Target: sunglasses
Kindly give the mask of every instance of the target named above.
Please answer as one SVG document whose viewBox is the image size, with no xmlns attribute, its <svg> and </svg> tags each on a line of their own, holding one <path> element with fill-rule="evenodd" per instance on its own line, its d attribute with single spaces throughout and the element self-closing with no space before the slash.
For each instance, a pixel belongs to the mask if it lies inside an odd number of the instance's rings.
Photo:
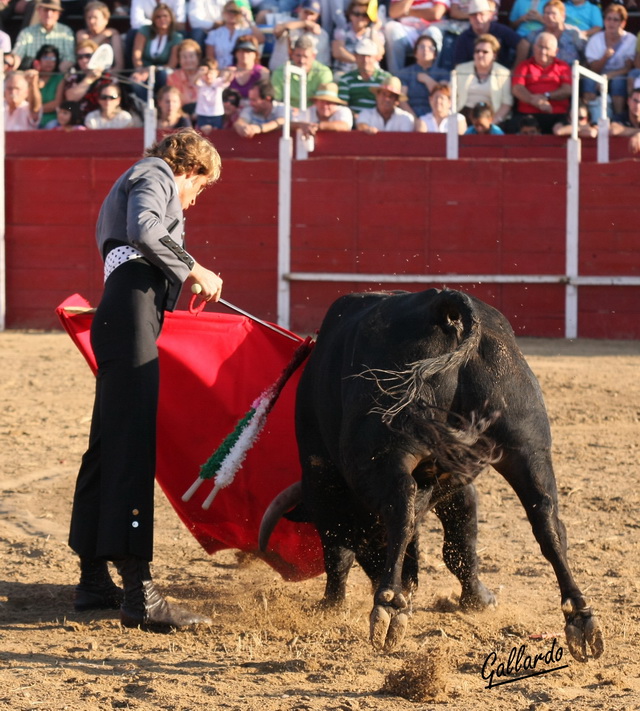
<svg viewBox="0 0 640 711">
<path fill-rule="evenodd" d="M 578 117 L 579 121 L 588 121 L 589 117 L 588 115 L 579 115 Z"/>
<path fill-rule="evenodd" d="M 76 56 L 78 60 L 83 59 L 89 59 L 92 57 L 92 53 L 84 53 L 80 54 L 77 54 Z"/>
<path fill-rule="evenodd" d="M 488 50 L 476 49 L 474 52 L 474 54 L 481 54 L 483 55 L 488 54 L 491 52 Z"/>
<path fill-rule="evenodd" d="M 117 95 L 100 95 L 99 98 L 101 100 L 115 100 L 119 98 L 121 98 Z"/>
<path fill-rule="evenodd" d="M 359 12 L 353 11 L 349 14 L 356 17 L 363 17 L 361 18 L 368 17 L 368 16 L 366 12 Z"/>
<path fill-rule="evenodd" d="M 8 61 L 5 57 L 4 62 L 4 66 L 9 68 L 13 68 L 14 67 L 14 63 L 10 61 Z"/>
</svg>

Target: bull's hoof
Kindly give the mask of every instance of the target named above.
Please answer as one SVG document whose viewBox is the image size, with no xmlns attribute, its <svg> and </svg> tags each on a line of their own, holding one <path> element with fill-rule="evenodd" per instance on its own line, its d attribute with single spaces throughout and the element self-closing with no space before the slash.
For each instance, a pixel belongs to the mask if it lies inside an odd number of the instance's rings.
<svg viewBox="0 0 640 711">
<path fill-rule="evenodd" d="M 562 608 L 566 618 L 565 634 L 568 647 L 571 654 L 577 661 L 587 662 L 590 650 L 593 658 L 597 659 L 603 654 L 605 645 L 602 630 L 597 619 L 588 607 L 577 611 L 574 600 L 568 599 L 562 602 Z"/>
<path fill-rule="evenodd" d="M 488 608 L 495 608 L 498 604 L 495 596 L 482 582 L 478 581 L 476 586 L 470 590 L 463 591 L 460 598 L 460 607 L 464 610 L 482 611 Z"/>
<path fill-rule="evenodd" d="M 373 609 L 370 616 L 370 640 L 373 647 L 378 651 L 390 652 L 403 642 L 407 627 L 409 616 L 406 612 L 397 610 L 393 608 L 380 605 L 376 605 Z"/>
</svg>

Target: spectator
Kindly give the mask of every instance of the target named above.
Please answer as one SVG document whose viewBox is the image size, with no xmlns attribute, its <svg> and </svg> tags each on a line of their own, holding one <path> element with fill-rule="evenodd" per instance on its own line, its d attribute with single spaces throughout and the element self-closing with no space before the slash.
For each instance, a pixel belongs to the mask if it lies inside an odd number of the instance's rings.
<svg viewBox="0 0 640 711">
<path fill-rule="evenodd" d="M 156 101 L 158 118 L 157 125 L 158 129 L 164 130 L 184 128 L 192 128 L 191 121 L 182 108 L 181 94 L 176 87 L 168 86 L 164 86 L 158 93 Z"/>
<path fill-rule="evenodd" d="M 384 55 L 384 46 L 385 40 L 383 32 L 378 29 L 368 14 L 368 2 L 364 0 L 351 0 L 347 9 L 348 23 L 342 27 L 337 27 L 334 31 L 331 47 L 334 78 L 338 79 L 343 74 L 356 69 L 355 47 L 360 39 L 367 38 L 372 40 L 378 44 L 380 48 L 377 60 L 381 61 Z"/>
<path fill-rule="evenodd" d="M 213 28 L 216 25 L 222 21 L 222 16 L 225 0 L 189 0 L 188 9 L 188 17 L 190 30 L 189 37 L 198 43 L 204 53 L 205 40 L 207 35 Z"/>
<path fill-rule="evenodd" d="M 235 123 L 239 117 L 240 113 L 240 106 L 241 96 L 235 89 L 228 88 L 223 91 L 222 95 L 224 111 L 224 119 L 223 128 L 226 129 L 233 128 Z"/>
<path fill-rule="evenodd" d="M 107 44 L 111 46 L 114 54 L 113 70 L 121 71 L 125 68 L 123 43 L 119 32 L 112 28 L 108 27 L 111 14 L 108 5 L 98 0 L 93 0 L 85 5 L 84 14 L 86 29 L 79 30 L 76 34 L 76 42 L 81 42 L 88 39 L 92 40 L 99 46 L 103 44 Z"/>
<path fill-rule="evenodd" d="M 232 72 L 230 67 L 221 75 L 219 70 L 218 63 L 215 59 L 207 59 L 200 69 L 200 76 L 197 82 L 198 93 L 195 112 L 196 116 L 196 127 L 204 133 L 209 133 L 214 129 L 222 129 L 224 121 L 224 109 L 222 97 L 223 90 L 229 86 Z"/>
<path fill-rule="evenodd" d="M 474 61 L 461 64 L 456 67 L 458 79 L 457 84 L 457 106 L 468 121 L 472 110 L 478 103 L 484 103 L 490 106 L 492 111 L 492 120 L 496 123 L 501 123 L 506 120 L 512 110 L 513 98 L 511 91 L 511 76 L 509 70 L 496 61 L 500 46 L 498 40 L 489 33 L 475 38 Z"/>
<path fill-rule="evenodd" d="M 77 131 L 83 131 L 87 130 L 83 123 L 83 118 L 81 113 L 79 104 L 76 102 L 62 101 L 60 105 L 56 108 L 56 119 L 49 122 L 45 128 L 53 130 L 68 132 Z"/>
<path fill-rule="evenodd" d="M 375 96 L 376 107 L 362 110 L 358 115 L 356 125 L 358 130 L 372 135 L 382 132 L 413 132 L 415 128 L 415 116 L 399 107 L 400 101 L 406 101 L 407 97 L 402 94 L 402 86 L 400 81 L 397 77 L 391 76 L 386 79 L 378 86 L 369 88 Z"/>
<path fill-rule="evenodd" d="M 451 91 L 448 85 L 441 84 L 435 86 L 429 98 L 431 108 L 431 112 L 424 115 L 419 118 L 416 124 L 416 128 L 417 132 L 447 133 L 449 122 L 452 118 L 451 111 Z M 455 115 L 457 123 L 459 136 L 464 134 L 467 128 L 465 117 L 460 112 Z"/>
<path fill-rule="evenodd" d="M 59 71 L 59 54 L 57 48 L 52 45 L 42 45 L 38 51 L 32 67 L 38 71 L 38 86 L 41 94 L 43 115 L 39 127 L 44 128 L 48 123 L 56 118 L 56 108 L 62 98 L 62 84 L 63 76 Z"/>
<path fill-rule="evenodd" d="M 541 132 L 539 124 L 536 118 L 532 114 L 521 115 L 518 120 L 517 127 L 517 135 L 540 135 Z"/>
<path fill-rule="evenodd" d="M 167 85 L 177 88 L 180 93 L 183 111 L 190 116 L 194 115 L 198 92 L 197 82 L 200 77 L 200 67 L 202 59 L 202 51 L 198 42 L 193 39 L 186 39 L 181 42 L 177 49 L 178 67 L 167 78 Z"/>
<path fill-rule="evenodd" d="M 242 98 L 242 103 L 244 107 L 248 102 L 248 93 L 251 87 L 260 81 L 269 78 L 269 70 L 259 63 L 259 50 L 257 40 L 251 35 L 246 35 L 239 38 L 234 49 L 235 65 L 235 72 L 229 86 L 239 92 Z"/>
<path fill-rule="evenodd" d="M 628 109 L 627 115 L 619 118 L 611 123 L 610 132 L 613 136 L 629 136 L 629 150 L 631 154 L 636 155 L 640 152 L 640 88 L 634 88 L 631 93 L 627 101 Z"/>
<path fill-rule="evenodd" d="M 357 69 L 343 75 L 339 80 L 339 97 L 346 102 L 356 116 L 362 109 L 375 107 L 375 99 L 370 89 L 381 84 L 384 79 L 388 78 L 390 74 L 380 69 L 377 59 L 379 48 L 375 42 L 367 37 L 359 41 L 355 48 Z"/>
<path fill-rule="evenodd" d="M 575 61 L 582 61 L 585 44 L 580 32 L 575 28 L 568 27 L 565 23 L 566 12 L 564 2 L 560 0 L 550 0 L 544 5 L 543 14 L 543 30 L 533 31 L 519 44 L 516 56 L 516 65 L 530 56 L 531 47 L 541 31 L 545 31 L 555 36 L 558 42 L 558 49 L 557 58 L 571 65 Z"/>
<path fill-rule="evenodd" d="M 350 131 L 353 127 L 353 114 L 347 106 L 345 101 L 341 100 L 338 95 L 338 86 L 333 81 L 319 86 L 317 93 L 311 97 L 313 104 L 308 112 L 308 121 L 299 121 L 292 125 L 292 128 L 300 128 L 305 136 L 315 136 L 318 131 Z"/>
<path fill-rule="evenodd" d="M 438 51 L 436 42 L 430 35 L 422 35 L 416 42 L 414 49 L 415 64 L 411 64 L 400 71 L 398 75 L 402 83 L 402 92 L 408 96 L 408 102 L 401 102 L 400 107 L 411 112 L 416 116 L 420 116 L 430 111 L 429 98 L 430 93 L 434 86 L 442 82 L 449 82 L 449 72 L 436 66 Z"/>
<path fill-rule="evenodd" d="M 614 116 L 624 115 L 627 92 L 627 76 L 633 67 L 636 50 L 636 38 L 624 29 L 626 25 L 628 14 L 625 7 L 616 3 L 611 3 L 604 11 L 604 30 L 592 35 L 587 44 L 585 51 L 586 60 L 590 69 L 596 73 L 606 75 L 609 81 L 608 88 L 612 103 Z M 598 92 L 598 86 L 592 79 L 583 78 L 583 98 L 588 104 L 596 99 Z"/>
<path fill-rule="evenodd" d="M 510 28 L 495 20 L 495 6 L 492 0 L 470 0 L 469 7 L 469 13 L 470 27 L 460 34 L 454 48 L 453 64 L 456 65 L 474 60 L 474 43 L 479 35 L 490 34 L 497 38 L 500 43 L 500 50 L 497 60 L 501 65 L 511 69 L 513 65 L 518 45 L 523 39 L 520 35 Z"/>
<path fill-rule="evenodd" d="M 587 38 L 599 31 L 603 28 L 603 20 L 601 8 L 598 4 L 587 0 L 566 0 L 565 4 L 566 10 L 566 24 L 575 27 Z"/>
<path fill-rule="evenodd" d="M 274 89 L 268 80 L 263 80 L 249 90 L 249 106 L 243 109 L 233 127 L 240 136 L 247 138 L 252 138 L 258 134 L 267 133 L 280 129 L 284 123 L 285 118 L 284 105 L 274 102 Z"/>
<path fill-rule="evenodd" d="M 430 27 L 433 23 L 437 23 L 444 19 L 450 5 L 450 0 L 391 0 L 389 7 L 389 14 L 390 20 L 384 25 L 384 32 L 386 40 L 386 61 L 388 70 L 395 76 L 406 64 L 407 57 L 411 52 L 418 37 L 425 32 L 433 36 L 440 48 L 442 44 L 442 31 L 435 26 Z"/>
<path fill-rule="evenodd" d="M 70 28 L 58 22 L 62 9 L 60 0 L 40 0 L 36 8 L 38 22 L 21 30 L 17 37 L 13 52 L 20 60 L 19 65 L 29 67 L 41 46 L 47 44 L 57 47 L 60 55 L 60 68 L 63 72 L 72 66 L 74 59 L 74 35 Z"/>
<path fill-rule="evenodd" d="M 535 31 L 543 30 L 543 18 L 538 8 L 540 4 L 541 0 L 515 0 L 509 15 L 509 21 L 518 34 L 524 37 Z"/>
<path fill-rule="evenodd" d="M 569 98 L 571 94 L 571 69 L 568 64 L 557 59 L 556 56 L 558 45 L 556 38 L 547 32 L 542 32 L 536 40 L 533 49 L 533 57 L 520 63 L 513 72 L 512 85 L 512 93 L 518 101 L 516 119 L 523 114 L 533 114 L 538 120 L 542 133 L 550 134 L 555 124 L 562 120 L 569 110 Z"/>
<path fill-rule="evenodd" d="M 300 37 L 305 36 L 311 38 L 315 45 L 317 61 L 328 66 L 331 62 L 331 57 L 329 36 L 319 23 L 320 13 L 320 0 L 302 0 L 297 10 L 297 16 L 276 25 L 274 29 L 274 36 L 275 42 L 269 63 L 269 68 L 272 72 L 286 63 L 290 56 L 292 48 Z"/>
<path fill-rule="evenodd" d="M 504 135 L 504 132 L 495 124 L 492 106 L 484 102 L 478 102 L 471 110 L 469 117 L 471 124 L 464 134 L 471 135 Z"/>
<path fill-rule="evenodd" d="M 117 129 L 134 127 L 136 122 L 132 114 L 122 108 L 121 105 L 122 98 L 120 86 L 116 84 L 110 84 L 102 88 L 98 98 L 100 108 L 89 113 L 85 119 L 85 124 L 88 129 Z"/>
<path fill-rule="evenodd" d="M 207 58 L 215 58 L 221 70 L 233 64 L 233 50 L 238 39 L 242 36 L 248 34 L 253 34 L 261 45 L 264 41 L 264 34 L 247 18 L 251 16 L 247 10 L 242 8 L 235 0 L 230 0 L 224 6 L 222 16 L 224 24 L 209 32 L 206 37 L 205 44 Z"/>
<path fill-rule="evenodd" d="M 42 115 L 42 101 L 38 85 L 38 70 L 31 69 L 24 71 L 13 71 L 8 74 L 5 80 L 4 96 L 5 100 L 4 113 L 5 131 L 17 131 L 37 129 Z"/>
<path fill-rule="evenodd" d="M 333 80 L 332 73 L 329 67 L 317 61 L 315 43 L 307 36 L 302 36 L 296 41 L 291 54 L 291 60 L 292 64 L 304 70 L 307 75 L 306 89 L 308 97 L 315 94 L 321 84 L 329 83 Z M 275 92 L 275 100 L 282 101 L 284 97 L 284 67 L 280 67 L 273 72 L 271 81 Z M 300 77 L 294 73 L 291 77 L 291 106 L 300 108 Z"/>
<path fill-rule="evenodd" d="M 153 24 L 153 15 L 158 3 L 157 0 L 132 0 L 131 5 L 130 18 L 131 30 L 138 31 L 145 26 L 149 26 Z M 185 0 L 165 0 L 165 4 L 170 7 L 174 20 L 176 30 L 180 30 L 184 29 L 186 21 L 186 4 Z"/>
<path fill-rule="evenodd" d="M 178 48 L 184 39 L 182 34 L 175 29 L 175 20 L 172 9 L 165 3 L 161 2 L 157 4 L 153 11 L 151 24 L 140 27 L 135 38 L 132 58 L 133 66 L 135 70 L 131 77 L 133 81 L 141 83 L 147 82 L 149 78 L 148 66 L 155 66 L 158 70 L 156 74 L 156 87 L 162 87 L 166 82 L 166 68 L 173 69 L 177 67 L 178 59 Z M 146 98 L 146 91 L 138 95 Z M 134 91 L 138 92 L 138 87 L 134 87 Z"/>
<path fill-rule="evenodd" d="M 578 107 L 578 136 L 582 138 L 595 138 L 598 133 L 598 128 L 590 123 L 590 120 L 588 108 L 584 100 L 580 99 Z M 553 134 L 560 136 L 571 136 L 572 128 L 570 113 L 564 119 L 553 126 Z"/>
<path fill-rule="evenodd" d="M 100 69 L 88 70 L 88 64 L 97 47 L 96 43 L 91 40 L 83 40 L 78 43 L 76 54 L 76 61 L 75 70 L 67 74 L 64 79 L 63 90 L 63 99 L 67 101 L 78 102 L 82 120 L 91 112 L 99 109 L 99 96 L 103 88 L 114 81 L 109 72 L 103 73 Z"/>
</svg>

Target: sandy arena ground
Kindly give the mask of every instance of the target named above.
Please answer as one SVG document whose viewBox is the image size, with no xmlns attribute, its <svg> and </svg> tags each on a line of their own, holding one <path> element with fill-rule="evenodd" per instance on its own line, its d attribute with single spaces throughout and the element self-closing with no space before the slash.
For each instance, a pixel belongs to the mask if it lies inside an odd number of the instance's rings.
<svg viewBox="0 0 640 711">
<path fill-rule="evenodd" d="M 93 385 L 91 373 L 67 336 L 60 333 L 0 332 L 0 559 L 0 709 L 41 711 L 124 709 L 181 711 L 207 709 L 271 711 L 401 711 L 446 708 L 453 711 L 552 710 L 568 711 L 640 709 L 640 550 L 640 342 L 617 342 L 524 340 L 520 343 L 543 387 L 551 419 L 561 512 L 568 529 L 572 570 L 597 611 L 606 635 L 607 650 L 600 660 L 583 665 L 570 658 L 563 638 L 558 589 L 551 568 L 541 556 L 519 502 L 493 470 L 480 478 L 480 551 L 483 580 L 499 597 L 497 610 L 481 614 L 462 614 L 457 605 L 459 586 L 441 562 L 441 527 L 434 515 L 425 522 L 421 584 L 406 641 L 400 651 L 389 655 L 376 654 L 368 644 L 369 585 L 359 569 L 351 575 L 348 609 L 323 616 L 312 608 L 324 590 L 322 577 L 301 584 L 285 583 L 263 562 L 227 551 L 210 558 L 199 547 L 158 492 L 155 578 L 171 598 L 184 600 L 214 617 L 213 627 L 161 636 L 122 628 L 112 613 L 76 614 L 71 604 L 78 564 L 65 544 L 74 478 L 88 434 Z M 523 645 L 533 654 L 549 650 L 556 635 L 565 669 L 489 689 L 481 675 L 482 662 L 494 650 L 504 662 L 511 648 Z"/>
</svg>

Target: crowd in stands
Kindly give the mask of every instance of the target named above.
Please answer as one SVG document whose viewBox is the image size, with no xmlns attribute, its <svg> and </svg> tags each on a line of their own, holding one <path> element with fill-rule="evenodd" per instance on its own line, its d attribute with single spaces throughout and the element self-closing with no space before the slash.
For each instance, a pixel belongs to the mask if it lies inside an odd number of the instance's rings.
<svg viewBox="0 0 640 711">
<path fill-rule="evenodd" d="M 291 80 L 292 126 L 311 136 L 319 131 L 406 132 L 446 132 L 452 120 L 460 134 L 547 133 L 570 134 L 571 66 L 575 61 L 608 78 L 608 108 L 612 134 L 629 136 L 631 151 L 640 151 L 640 38 L 627 31 L 628 11 L 623 0 L 614 0 L 602 8 L 591 0 L 516 0 L 501 21 L 496 0 L 386 0 L 306 0 L 135 0 L 105 3 L 100 0 L 8 0 L 0 11 L 0 45 L 4 53 L 6 130 L 89 130 L 139 126 L 147 95 L 147 84 L 153 75 L 159 128 L 166 129 L 194 126 L 205 133 L 231 128 L 244 138 L 279 130 L 284 122 L 284 67 L 288 59 L 306 75 L 309 107 L 302 112 L 300 78 L 294 73 Z M 580 136 L 595 137 L 601 109 L 598 84 L 589 78 L 580 79 Z M 108 67 L 91 60 L 104 44 L 111 48 Z M 66 18 L 82 25 L 75 33 L 65 22 Z M 112 14 L 120 20 L 114 28 Z"/>
</svg>

